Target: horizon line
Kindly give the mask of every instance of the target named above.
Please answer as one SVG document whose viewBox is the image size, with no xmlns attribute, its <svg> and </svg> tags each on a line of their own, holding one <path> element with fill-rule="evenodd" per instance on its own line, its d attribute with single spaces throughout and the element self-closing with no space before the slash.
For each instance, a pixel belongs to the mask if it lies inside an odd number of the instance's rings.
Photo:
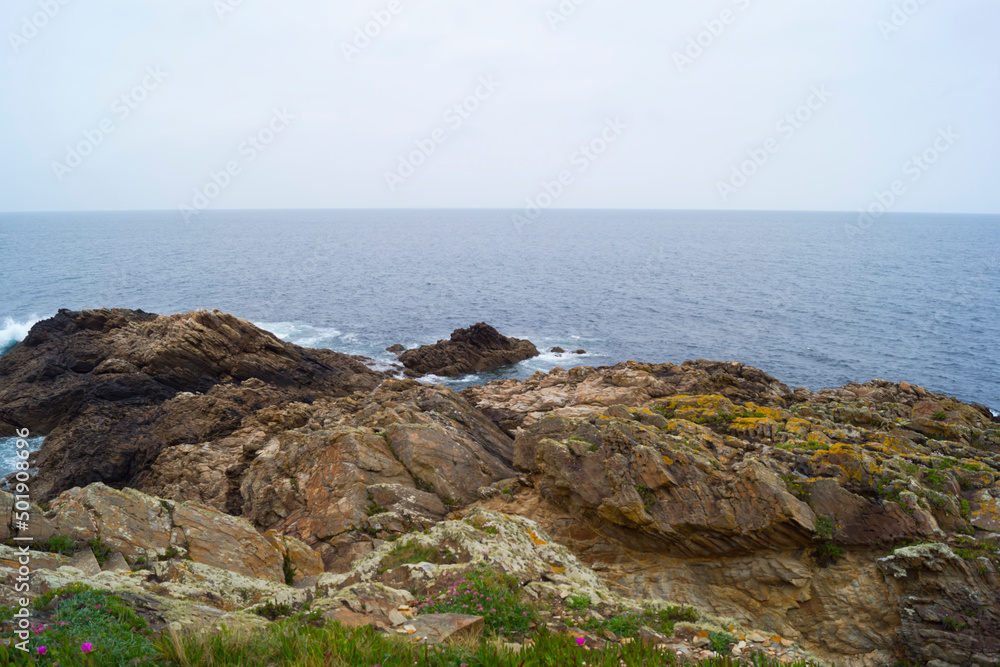
<svg viewBox="0 0 1000 667">
<path fill-rule="evenodd" d="M 829 210 L 825 209 L 725 209 L 617 207 L 591 207 L 587 208 L 547 208 L 544 213 L 605 211 L 612 212 L 665 212 L 688 213 L 761 213 L 859 215 L 864 211 Z M 259 208 L 216 208 L 199 211 L 200 213 L 257 212 L 294 212 L 321 211 L 325 212 L 392 211 L 469 211 L 520 212 L 522 208 L 488 207 L 351 207 L 301 208 L 263 207 Z M 0 211 L 0 216 L 20 214 L 34 215 L 88 213 L 178 213 L 176 207 L 166 209 L 66 209 L 44 210 L 18 210 Z M 957 216 L 1000 217 L 1000 212 L 914 211 L 886 211 L 881 217 L 898 215 Z"/>
</svg>

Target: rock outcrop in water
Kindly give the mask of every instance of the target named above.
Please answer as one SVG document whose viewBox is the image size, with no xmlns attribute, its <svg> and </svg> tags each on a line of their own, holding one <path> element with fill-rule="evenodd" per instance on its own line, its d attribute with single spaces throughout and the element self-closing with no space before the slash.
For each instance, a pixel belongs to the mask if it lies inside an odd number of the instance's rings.
<svg viewBox="0 0 1000 667">
<path fill-rule="evenodd" d="M 409 370 L 420 375 L 431 374 L 443 377 L 455 377 L 466 374 L 490 371 L 537 356 L 539 350 L 529 341 L 502 336 L 494 327 L 484 323 L 478 323 L 466 329 L 456 329 L 451 335 L 450 339 L 403 352 L 399 357 L 400 362 Z"/>
<path fill-rule="evenodd" d="M 751 648 L 794 658 L 803 649 L 839 665 L 882 667 L 901 661 L 941 667 L 1000 663 L 1000 423 L 986 410 L 910 384 L 879 380 L 816 392 L 790 388 L 758 369 L 731 362 L 690 361 L 681 365 L 628 362 L 611 367 L 566 369 L 454 391 L 409 380 L 383 379 L 349 358 L 278 344 L 270 363 L 287 358 L 294 382 L 256 376 L 205 388 L 201 398 L 169 384 L 152 408 L 172 416 L 197 415 L 202 427 L 180 422 L 130 473 L 128 484 L 169 504 L 174 517 L 168 527 L 166 505 L 98 485 L 64 492 L 46 511 L 34 510 L 48 531 L 115 536 L 125 533 L 154 550 L 189 540 L 194 565 L 173 564 L 162 580 L 190 581 L 189 567 L 213 567 L 276 581 L 275 560 L 292 554 L 303 570 L 327 572 L 309 584 L 310 596 L 331 602 L 331 618 L 392 626 L 390 608 L 434 588 L 450 568 L 484 558 L 522 578 L 540 604 L 554 595 L 586 594 L 604 604 L 637 605 L 639 600 L 692 605 L 718 629 L 726 629 Z M 61 399 L 101 404 L 102 374 L 83 368 L 23 402 L 11 404 L 13 393 L 0 393 L 0 415 L 31 415 L 35 399 L 43 422 L 60 382 L 74 388 Z M 296 373 L 319 357 L 334 360 L 326 377 L 354 378 L 314 390 Z M 64 346 L 52 340 L 26 357 L 41 378 L 45 367 L 64 368 Z M 218 539 L 244 534 L 247 552 L 239 556 L 223 544 L 202 548 L 215 524 L 225 527 Z M 123 431 L 105 421 L 82 422 L 114 452 Z M 662 639 L 683 652 L 698 648 L 703 629 L 678 628 L 676 637 Z M 184 411 L 184 401 L 231 401 L 236 418 L 226 409 Z M 87 336 L 95 349 L 105 349 L 124 334 L 115 328 Z M 58 436 L 60 424 L 42 447 L 75 455 Z M 83 454 L 74 464 L 79 479 L 100 460 Z M 400 562 L 407 548 L 434 563 Z M 136 315 L 135 333 L 158 321 L 150 316 Z M 0 493 L 0 513 L 10 515 L 11 503 Z M 132 557 L 125 540 L 117 540 L 114 548 Z M 208 551 L 231 555 L 207 562 Z M 231 606 L 231 594 L 212 593 Z M 52 472 L 42 467 L 38 484 Z M 142 409 L 141 396 L 128 409 Z"/>
</svg>

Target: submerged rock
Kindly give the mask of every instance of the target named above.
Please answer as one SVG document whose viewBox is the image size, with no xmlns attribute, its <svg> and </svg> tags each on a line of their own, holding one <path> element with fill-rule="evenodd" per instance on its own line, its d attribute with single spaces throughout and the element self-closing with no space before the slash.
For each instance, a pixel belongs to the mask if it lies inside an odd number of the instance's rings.
<svg viewBox="0 0 1000 667">
<path fill-rule="evenodd" d="M 407 369 L 419 374 L 431 374 L 446 377 L 454 377 L 466 374 L 495 370 L 505 365 L 516 363 L 537 356 L 539 350 L 529 341 L 505 337 L 489 324 L 478 323 L 467 329 L 456 329 L 449 340 L 405 351 L 398 357 Z"/>
</svg>

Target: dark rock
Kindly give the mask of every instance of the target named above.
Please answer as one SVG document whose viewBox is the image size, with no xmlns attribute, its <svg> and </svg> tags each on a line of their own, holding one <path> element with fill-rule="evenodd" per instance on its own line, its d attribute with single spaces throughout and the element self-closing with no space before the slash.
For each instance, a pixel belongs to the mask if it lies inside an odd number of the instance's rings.
<svg viewBox="0 0 1000 667">
<path fill-rule="evenodd" d="M 404 352 L 406 348 L 400 344 L 395 344 L 386 348 L 386 351 L 396 354 Z"/>
<path fill-rule="evenodd" d="M 467 329 L 457 329 L 452 334 L 450 340 L 405 351 L 399 357 L 406 368 L 417 373 L 454 377 L 466 374 L 494 370 L 500 367 L 537 356 L 539 350 L 529 341 L 505 337 L 492 327 L 484 323 L 478 323 Z"/>
<path fill-rule="evenodd" d="M 573 353 L 578 354 L 586 354 L 586 351 L 582 349 L 578 349 Z"/>
<path fill-rule="evenodd" d="M 321 396 L 345 396 L 354 391 L 374 388 L 383 376 L 345 355 L 326 350 L 309 350 L 284 342 L 248 322 L 222 312 L 201 310 L 180 315 L 160 316 L 140 311 L 104 309 L 78 312 L 62 310 L 54 317 L 34 325 L 25 340 L 0 359 L 0 436 L 13 435 L 15 426 L 29 429 L 32 436 L 47 435 L 38 457 L 39 474 L 31 489 L 37 498 L 44 501 L 67 489 L 100 481 L 120 488 L 145 470 L 164 448 L 183 443 L 197 443 L 219 438 L 237 429 L 245 416 L 265 406 L 290 401 L 311 402 Z"/>
<path fill-rule="evenodd" d="M 555 347 L 551 348 L 550 352 L 561 354 L 566 352 L 563 348 L 556 346 L 558 347 Z"/>
</svg>

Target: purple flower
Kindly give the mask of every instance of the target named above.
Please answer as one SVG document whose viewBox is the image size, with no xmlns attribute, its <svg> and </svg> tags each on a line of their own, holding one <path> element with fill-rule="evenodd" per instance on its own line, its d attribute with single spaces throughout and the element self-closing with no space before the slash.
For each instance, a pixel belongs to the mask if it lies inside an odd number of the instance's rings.
<svg viewBox="0 0 1000 667">
<path fill-rule="evenodd" d="M 577 638 L 576 639 L 576 644 L 579 646 L 583 646 L 587 640 L 583 637 L 579 637 Z"/>
<path fill-rule="evenodd" d="M 84 653 L 88 653 L 93 651 L 93 647 L 91 643 L 90 642 L 86 642 L 81 644 L 81 651 Z"/>
<path fill-rule="evenodd" d="M 46 654 L 47 650 L 48 649 L 44 646 L 39 646 L 37 649 L 37 654 L 42 655 Z"/>
</svg>

